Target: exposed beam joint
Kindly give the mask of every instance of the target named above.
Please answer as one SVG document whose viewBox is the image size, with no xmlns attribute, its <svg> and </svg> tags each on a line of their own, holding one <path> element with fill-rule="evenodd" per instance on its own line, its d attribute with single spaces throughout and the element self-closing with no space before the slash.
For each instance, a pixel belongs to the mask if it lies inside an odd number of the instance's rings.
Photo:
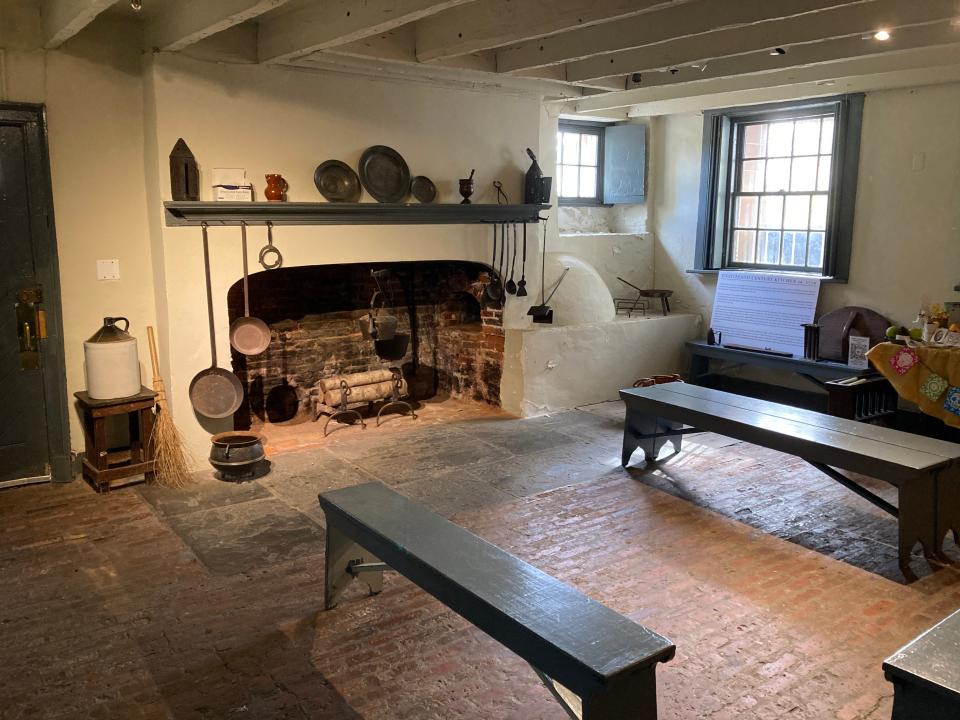
<svg viewBox="0 0 960 720">
<path fill-rule="evenodd" d="M 671 42 L 591 58 L 567 64 L 567 77 L 571 82 L 586 81 L 609 75 L 621 75 L 706 62 L 770 49 L 775 46 L 787 48 L 792 54 L 797 46 L 852 36 L 882 28 L 894 29 L 953 19 L 957 11 L 957 0 L 927 0 L 905 3 L 901 0 L 874 0 L 868 3 L 852 5 L 797 16 L 792 18 L 684 38 Z"/>
<path fill-rule="evenodd" d="M 302 6 L 288 13 L 283 13 L 265 20 L 261 25 L 259 36 L 259 51 L 261 62 L 270 63 L 285 62 L 317 52 L 349 44 L 395 30 L 409 23 L 420 21 L 434 14 L 466 4 L 472 0 L 334 0 Z"/>
<path fill-rule="evenodd" d="M 43 0 L 40 6 L 41 19 L 45 49 L 52 49 L 57 48 L 79 32 L 96 18 L 102 12 L 114 4 L 115 0 Z"/>
<path fill-rule="evenodd" d="M 289 0 L 202 0 L 168 0 L 161 11 L 145 25 L 145 42 L 147 50 L 172 52 L 178 51 L 222 31 L 257 17 L 284 4 Z"/>
<path fill-rule="evenodd" d="M 430 62 L 478 51 L 495 48 L 581 27 L 585 27 L 683 3 L 691 0 L 595 0 L 588 2 L 581 0 L 537 0 L 478 0 L 461 8 L 443 12 L 417 23 L 417 56 L 421 62 Z"/>
<path fill-rule="evenodd" d="M 782 0 L 776 3 L 769 0 L 741 0 L 731 3 L 718 3 L 712 0 L 699 1 L 664 9 L 653 15 L 642 15 L 571 31 L 523 43 L 497 51 L 498 71 L 503 72 L 514 72 L 583 59 L 597 55 L 628 50 L 718 30 L 735 28 L 851 4 L 860 5 L 870 0 Z"/>
</svg>

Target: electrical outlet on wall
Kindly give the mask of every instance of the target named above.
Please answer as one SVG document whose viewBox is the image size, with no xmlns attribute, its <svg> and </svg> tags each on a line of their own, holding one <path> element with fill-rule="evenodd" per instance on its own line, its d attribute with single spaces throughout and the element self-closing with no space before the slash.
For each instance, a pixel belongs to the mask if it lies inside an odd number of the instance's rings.
<svg viewBox="0 0 960 720">
<path fill-rule="evenodd" d="M 96 261 L 97 277 L 98 280 L 117 280 L 120 278 L 119 259 L 101 259 Z"/>
</svg>

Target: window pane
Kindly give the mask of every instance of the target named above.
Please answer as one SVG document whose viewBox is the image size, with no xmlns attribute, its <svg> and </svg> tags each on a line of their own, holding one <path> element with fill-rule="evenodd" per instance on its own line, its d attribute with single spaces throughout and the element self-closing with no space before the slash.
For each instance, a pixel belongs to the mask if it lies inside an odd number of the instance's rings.
<svg viewBox="0 0 960 720">
<path fill-rule="evenodd" d="M 829 156 L 821 156 L 819 164 L 817 184 L 817 190 L 822 191 L 828 191 L 830 188 L 831 174 L 832 158 Z"/>
<path fill-rule="evenodd" d="M 563 163 L 569 165 L 574 165 L 580 162 L 580 133 L 563 132 Z"/>
<path fill-rule="evenodd" d="M 814 230 L 825 230 L 827 217 L 827 201 L 828 199 L 826 195 L 815 195 L 812 199 L 812 203 L 810 224 L 810 228 Z"/>
<path fill-rule="evenodd" d="M 735 223 L 735 227 L 748 228 L 753 228 L 757 227 L 757 216 L 759 203 L 757 196 L 742 196 L 737 198 L 736 204 Z"/>
<path fill-rule="evenodd" d="M 757 256 L 757 262 L 768 264 L 778 264 L 780 255 L 780 232 L 768 231 L 766 232 L 760 231 L 758 240 L 759 244 Z"/>
<path fill-rule="evenodd" d="M 767 153 L 769 157 L 785 157 L 791 155 L 794 123 L 792 121 L 772 123 L 769 127 Z"/>
<path fill-rule="evenodd" d="M 784 238 L 781 263 L 785 265 L 804 266 L 806 261 L 807 232 L 790 232 L 788 231 L 784 233 Z"/>
<path fill-rule="evenodd" d="M 557 163 L 559 164 L 563 162 L 563 141 L 562 143 L 563 133 L 558 131 L 557 136 L 557 150 L 556 148 L 557 156 Z"/>
<path fill-rule="evenodd" d="M 783 234 L 781 252 L 781 257 L 780 262 L 783 264 L 792 264 L 793 260 L 794 246 L 794 233 L 790 232 L 784 232 Z"/>
<path fill-rule="evenodd" d="M 790 170 L 790 158 L 767 161 L 765 192 L 772 192 L 785 191 L 789 189 Z"/>
<path fill-rule="evenodd" d="M 833 146 L 834 126 L 834 117 L 823 118 L 821 133 L 821 140 L 820 153 L 824 154 L 828 154 L 832 153 Z"/>
<path fill-rule="evenodd" d="M 733 253 L 732 261 L 740 263 L 753 263 L 755 255 L 756 235 L 756 231 L 749 231 L 739 230 L 734 232 Z"/>
<path fill-rule="evenodd" d="M 597 182 L 597 169 L 594 167 L 581 167 L 579 171 L 580 175 L 579 190 L 579 197 L 584 198 L 595 198 L 597 195 L 596 180 Z"/>
<path fill-rule="evenodd" d="M 817 163 L 818 157 L 812 157 L 794 158 L 792 165 L 791 185 L 790 187 L 791 191 L 812 191 L 816 189 L 817 175 Z"/>
<path fill-rule="evenodd" d="M 598 154 L 598 136 L 591 134 L 581 134 L 581 147 L 580 164 L 590 166 L 597 166 Z"/>
<path fill-rule="evenodd" d="M 741 176 L 741 191 L 746 192 L 763 192 L 765 160 L 754 160 L 752 161 L 745 161 L 742 163 Z"/>
<path fill-rule="evenodd" d="M 783 196 L 763 196 L 760 201 L 759 227 L 764 228 L 771 228 L 779 230 L 782 226 Z"/>
<path fill-rule="evenodd" d="M 808 225 L 809 212 L 810 208 L 810 195 L 791 195 L 786 197 L 786 204 L 784 216 L 784 227 L 794 229 L 806 229 Z"/>
<path fill-rule="evenodd" d="M 560 194 L 565 197 L 578 197 L 578 178 L 577 167 L 566 166 L 560 166 Z"/>
<path fill-rule="evenodd" d="M 768 126 L 765 124 L 756 124 L 752 125 L 747 125 L 744 129 L 744 137 L 743 158 L 749 158 L 763 157 L 766 155 L 767 137 L 767 130 Z"/>
<path fill-rule="evenodd" d="M 793 148 L 793 155 L 818 155 L 820 140 L 820 118 L 808 119 L 800 120 L 796 122 Z"/>
<path fill-rule="evenodd" d="M 820 232 L 812 232 L 809 237 L 809 251 L 808 266 L 822 269 L 823 263 L 824 239 L 824 233 Z"/>
</svg>

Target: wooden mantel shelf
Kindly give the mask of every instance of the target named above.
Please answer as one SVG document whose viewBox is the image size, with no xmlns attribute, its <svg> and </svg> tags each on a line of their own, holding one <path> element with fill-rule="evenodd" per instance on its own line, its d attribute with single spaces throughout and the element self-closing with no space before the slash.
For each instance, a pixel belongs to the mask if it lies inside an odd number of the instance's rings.
<svg viewBox="0 0 960 720">
<path fill-rule="evenodd" d="M 238 226 L 243 222 L 253 226 L 271 223 L 275 225 L 418 225 L 443 224 L 524 223 L 537 223 L 542 210 L 550 209 L 550 205 L 441 204 L 401 204 L 302 202 L 219 202 L 169 201 L 164 203 L 167 226 L 198 226 L 205 222 L 212 226 Z"/>
</svg>

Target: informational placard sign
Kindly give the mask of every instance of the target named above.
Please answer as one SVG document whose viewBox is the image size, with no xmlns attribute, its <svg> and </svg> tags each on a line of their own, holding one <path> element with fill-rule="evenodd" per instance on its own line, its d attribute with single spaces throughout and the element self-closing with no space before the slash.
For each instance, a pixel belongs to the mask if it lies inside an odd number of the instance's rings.
<svg viewBox="0 0 960 720">
<path fill-rule="evenodd" d="M 803 324 L 814 322 L 821 280 L 810 276 L 742 271 L 721 271 L 715 297 L 711 325 L 716 333 L 720 333 L 722 345 L 803 357 Z"/>
</svg>

